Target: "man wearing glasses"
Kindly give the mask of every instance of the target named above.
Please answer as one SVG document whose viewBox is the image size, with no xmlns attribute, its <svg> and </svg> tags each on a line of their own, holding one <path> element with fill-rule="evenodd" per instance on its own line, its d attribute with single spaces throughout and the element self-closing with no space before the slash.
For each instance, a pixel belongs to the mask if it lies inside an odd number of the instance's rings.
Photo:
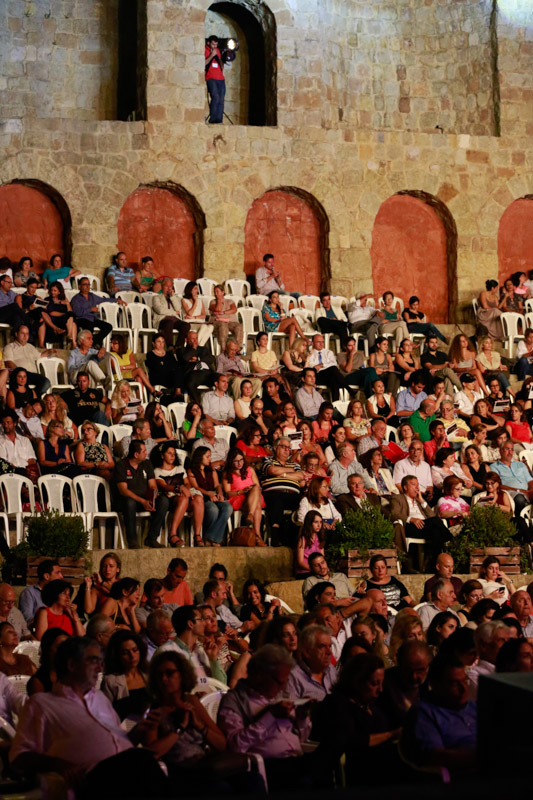
<svg viewBox="0 0 533 800">
<path fill-rule="evenodd" d="M 106 336 L 112 332 L 113 326 L 109 323 L 103 320 L 98 317 L 98 307 L 101 303 L 108 302 L 117 302 L 121 305 L 126 305 L 123 300 L 99 296 L 90 291 L 90 282 L 88 278 L 82 278 L 78 283 L 79 293 L 72 298 L 71 303 L 72 309 L 75 315 L 75 321 L 79 330 L 89 330 L 93 335 L 95 344 L 101 346 Z M 94 333 L 94 327 L 97 327 L 98 331 Z"/>
<path fill-rule="evenodd" d="M 297 463 L 290 461 L 291 445 L 289 438 L 281 437 L 276 443 L 274 450 L 274 456 L 266 459 L 263 468 L 262 491 L 265 501 L 267 518 L 272 531 L 272 546 L 296 546 L 295 528 L 289 515 L 297 509 L 306 480 L 301 468 Z"/>
</svg>

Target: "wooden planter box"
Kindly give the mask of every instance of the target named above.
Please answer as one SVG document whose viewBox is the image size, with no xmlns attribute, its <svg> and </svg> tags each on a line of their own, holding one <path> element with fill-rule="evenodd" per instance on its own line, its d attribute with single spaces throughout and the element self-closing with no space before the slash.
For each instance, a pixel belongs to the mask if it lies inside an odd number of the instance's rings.
<svg viewBox="0 0 533 800">
<path fill-rule="evenodd" d="M 370 559 L 375 555 L 379 554 L 383 556 L 387 564 L 388 573 L 394 575 L 398 575 L 397 562 L 397 548 L 390 549 L 369 550 L 367 557 L 364 561 L 359 554 L 359 550 L 349 550 L 347 558 L 343 559 L 340 566 L 341 570 L 349 577 L 367 577 L 370 575 L 369 566 Z"/>
<path fill-rule="evenodd" d="M 487 556 L 496 556 L 500 562 L 502 572 L 509 574 L 516 574 L 520 573 L 520 547 L 507 547 L 499 548 L 495 547 L 477 548 L 471 551 L 469 565 L 470 569 L 470 573 L 477 573 L 482 563 Z"/>
<path fill-rule="evenodd" d="M 86 571 L 86 563 L 84 558 L 79 559 L 65 558 L 59 558 L 58 562 L 61 568 L 64 579 L 76 586 L 81 584 L 84 579 Z M 47 560 L 47 557 L 28 557 L 26 571 L 26 585 L 32 585 L 37 583 L 37 567 L 42 561 Z"/>
</svg>

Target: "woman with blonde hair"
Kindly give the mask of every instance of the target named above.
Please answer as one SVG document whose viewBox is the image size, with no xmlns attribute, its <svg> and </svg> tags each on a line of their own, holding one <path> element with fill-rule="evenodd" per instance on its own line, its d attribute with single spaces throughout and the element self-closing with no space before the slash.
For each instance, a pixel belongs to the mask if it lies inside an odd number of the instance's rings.
<svg viewBox="0 0 533 800">
<path fill-rule="evenodd" d="M 116 384 L 111 397 L 111 411 L 113 424 L 132 424 L 137 418 L 143 414 L 144 411 L 140 398 L 136 407 L 128 405 L 137 398 L 132 397 L 131 387 L 127 380 L 121 380 Z"/>
<path fill-rule="evenodd" d="M 76 426 L 68 416 L 66 403 L 59 394 L 51 392 L 45 395 L 42 401 L 44 409 L 40 416 L 40 421 L 43 428 L 43 433 L 46 434 L 46 430 L 48 425 L 52 420 L 56 420 L 62 423 L 64 427 L 66 435 L 73 439 L 78 439 L 78 430 Z"/>
<path fill-rule="evenodd" d="M 305 338 L 297 337 L 294 341 L 291 347 L 284 351 L 281 358 L 282 366 L 281 371 L 282 377 L 290 384 L 294 386 L 299 386 L 301 382 L 302 372 L 305 365 L 306 357 L 308 349 L 308 342 Z"/>
<path fill-rule="evenodd" d="M 122 378 L 129 380 L 134 380 L 139 382 L 147 388 L 149 392 L 155 396 L 160 396 L 162 392 L 156 392 L 143 368 L 138 366 L 132 350 L 127 346 L 124 335 L 118 334 L 113 334 L 110 341 L 110 348 L 111 352 L 119 362 Z"/>
<path fill-rule="evenodd" d="M 395 619 L 390 638 L 389 649 L 389 656 L 392 661 L 396 663 L 397 654 L 401 646 L 408 641 L 424 641 L 424 635 L 422 623 L 419 616 L 410 611 L 405 610 L 399 612 Z"/>
</svg>

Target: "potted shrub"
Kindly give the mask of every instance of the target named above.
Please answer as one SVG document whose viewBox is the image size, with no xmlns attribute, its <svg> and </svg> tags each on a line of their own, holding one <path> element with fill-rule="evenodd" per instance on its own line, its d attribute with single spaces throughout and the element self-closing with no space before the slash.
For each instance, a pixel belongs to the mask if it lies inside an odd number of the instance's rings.
<svg viewBox="0 0 533 800">
<path fill-rule="evenodd" d="M 514 538 L 516 530 L 510 517 L 497 507 L 486 505 L 476 504 L 471 510 L 465 521 L 461 531 L 455 538 L 447 543 L 446 549 L 453 557 L 456 564 L 456 572 L 476 573 L 485 557 L 493 554 L 499 558 L 503 571 L 510 573 L 518 573 L 520 569 L 520 547 L 516 545 Z"/>
<path fill-rule="evenodd" d="M 374 506 L 367 502 L 363 502 L 362 507 L 354 511 L 349 510 L 328 537 L 326 547 L 326 556 L 331 569 L 339 569 L 344 572 L 350 577 L 367 577 L 370 558 L 377 553 L 383 554 L 390 574 L 397 574 L 397 551 L 394 545 L 394 530 L 391 521 L 386 518 L 379 506 Z"/>
<path fill-rule="evenodd" d="M 37 565 L 46 558 L 58 559 L 65 579 L 75 584 L 81 583 L 86 571 L 85 555 L 88 549 L 89 535 L 82 516 L 65 515 L 57 511 L 47 511 L 31 517 L 27 525 L 27 539 L 9 552 L 4 569 L 4 580 L 32 584 L 37 582 Z"/>
</svg>

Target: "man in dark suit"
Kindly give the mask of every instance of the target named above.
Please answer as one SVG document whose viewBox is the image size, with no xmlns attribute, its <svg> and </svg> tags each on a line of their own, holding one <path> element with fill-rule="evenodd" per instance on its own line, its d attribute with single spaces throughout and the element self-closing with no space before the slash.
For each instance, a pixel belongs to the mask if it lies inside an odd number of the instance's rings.
<svg viewBox="0 0 533 800">
<path fill-rule="evenodd" d="M 185 388 L 195 402 L 201 403 L 201 396 L 197 386 L 203 385 L 211 387 L 214 383 L 216 377 L 214 356 L 208 350 L 206 346 L 199 346 L 198 341 L 198 334 L 196 330 L 192 330 L 187 334 L 186 345 L 177 351 L 178 362 L 184 371 L 184 376 Z"/>
<path fill-rule="evenodd" d="M 347 480 L 349 492 L 339 495 L 336 500 L 336 504 L 340 513 L 344 516 L 346 512 L 350 510 L 355 511 L 361 508 L 361 504 L 365 501 L 369 502 L 372 506 L 380 506 L 380 499 L 377 494 L 369 492 L 365 492 L 364 480 L 359 474 L 351 474 Z"/>
<path fill-rule="evenodd" d="M 395 542 L 397 549 L 407 552 L 407 538 L 413 538 L 424 539 L 426 543 L 425 571 L 430 571 L 434 568 L 436 557 L 443 549 L 446 542 L 451 535 L 441 519 L 435 517 L 435 512 L 422 497 L 417 477 L 410 475 L 405 475 L 401 482 L 401 493 L 397 495 L 391 495 L 389 516 L 394 526 Z M 411 560 L 407 558 L 407 568 L 414 572 Z"/>
</svg>

